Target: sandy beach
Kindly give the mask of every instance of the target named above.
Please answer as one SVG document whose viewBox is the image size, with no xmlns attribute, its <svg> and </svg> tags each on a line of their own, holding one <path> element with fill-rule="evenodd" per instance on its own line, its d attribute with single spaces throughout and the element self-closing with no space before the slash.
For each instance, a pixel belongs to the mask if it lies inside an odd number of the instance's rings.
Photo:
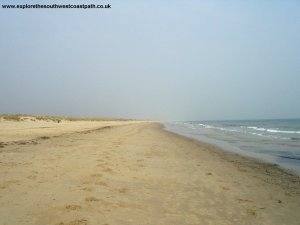
<svg viewBox="0 0 300 225">
<path fill-rule="evenodd" d="M 243 224 L 275 224 L 300 225 L 300 178 L 271 165 L 223 151 L 211 145 L 205 144 L 165 131 L 161 124 L 154 122 L 132 121 L 82 121 L 57 123 L 46 121 L 0 121 L 0 225 L 30 225 L 112 225 L 147 224 L 151 225 L 184 224 L 224 224 L 228 225 Z"/>
</svg>

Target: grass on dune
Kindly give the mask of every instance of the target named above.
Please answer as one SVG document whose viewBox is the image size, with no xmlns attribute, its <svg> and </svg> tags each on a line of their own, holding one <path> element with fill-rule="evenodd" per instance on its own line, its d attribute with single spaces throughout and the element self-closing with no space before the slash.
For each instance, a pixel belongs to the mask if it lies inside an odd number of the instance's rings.
<svg viewBox="0 0 300 225">
<path fill-rule="evenodd" d="M 58 123 L 62 121 L 125 121 L 129 119 L 112 118 L 108 118 L 88 117 L 82 117 L 62 116 L 43 116 L 37 115 L 17 114 L 0 114 L 0 119 L 2 119 L 12 121 L 19 121 L 30 120 L 34 121 L 36 120 L 45 121 L 49 121 L 58 122 Z"/>
<path fill-rule="evenodd" d="M 21 116 L 17 114 L 16 115 L 14 114 L 2 114 L 4 115 L 0 115 L 0 119 L 1 118 L 5 120 L 18 121 L 22 120 L 21 119 Z"/>
</svg>

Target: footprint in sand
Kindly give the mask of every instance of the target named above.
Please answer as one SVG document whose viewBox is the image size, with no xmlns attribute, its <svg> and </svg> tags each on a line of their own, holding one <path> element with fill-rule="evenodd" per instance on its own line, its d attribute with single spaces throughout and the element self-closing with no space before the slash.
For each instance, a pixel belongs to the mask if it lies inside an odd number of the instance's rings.
<svg viewBox="0 0 300 225">
<path fill-rule="evenodd" d="M 93 178 L 98 178 L 102 177 L 102 174 L 98 173 L 96 174 L 91 174 L 90 176 Z"/>
<path fill-rule="evenodd" d="M 89 202 L 100 201 L 98 198 L 94 197 L 87 197 L 85 200 Z"/>
<path fill-rule="evenodd" d="M 8 181 L 5 181 L 0 184 L 0 189 L 4 189 L 8 188 L 13 185 L 20 185 L 20 181 L 18 180 L 12 180 Z"/>
<path fill-rule="evenodd" d="M 81 189 L 84 191 L 88 191 L 89 192 L 93 191 L 93 188 L 90 187 L 86 187 Z"/>
<path fill-rule="evenodd" d="M 105 156 L 103 157 L 107 160 L 110 160 L 112 158 L 109 156 Z"/>
<path fill-rule="evenodd" d="M 43 136 L 38 139 L 42 140 L 46 140 L 51 138 L 47 136 Z"/>
<path fill-rule="evenodd" d="M 67 205 L 65 208 L 69 211 L 80 210 L 82 207 L 79 205 Z"/>
<path fill-rule="evenodd" d="M 103 172 L 111 173 L 112 174 L 117 173 L 113 171 L 110 167 L 105 167 L 107 168 L 101 168 Z"/>
<path fill-rule="evenodd" d="M 29 179 L 30 179 L 34 180 L 38 177 L 34 175 L 30 175 L 26 177 Z"/>
<path fill-rule="evenodd" d="M 102 181 L 98 181 L 94 183 L 96 184 L 94 185 L 107 186 L 108 186 L 106 182 Z"/>
<path fill-rule="evenodd" d="M 122 189 L 118 189 L 119 194 L 120 193 L 124 193 L 128 192 L 128 189 L 126 188 L 120 188 Z"/>
<path fill-rule="evenodd" d="M 240 202 L 254 202 L 252 200 L 239 198 L 237 200 Z"/>
<path fill-rule="evenodd" d="M 102 181 L 99 179 L 101 179 L 103 175 L 99 173 L 95 174 L 91 174 L 91 175 L 84 178 L 83 179 L 82 184 L 91 184 L 95 182 Z"/>
<path fill-rule="evenodd" d="M 230 190 L 230 188 L 223 186 L 221 188 L 226 191 L 229 190 Z"/>
<path fill-rule="evenodd" d="M 250 208 L 246 210 L 247 214 L 250 216 L 256 216 L 257 214 L 255 209 L 252 209 Z"/>
<path fill-rule="evenodd" d="M 82 219 L 78 220 L 74 220 L 66 223 L 64 222 L 57 223 L 56 225 L 87 225 L 88 223 L 89 222 L 85 219 Z"/>
<path fill-rule="evenodd" d="M 30 143 L 25 141 L 21 141 L 17 143 L 19 144 L 17 145 L 25 145 Z"/>
</svg>

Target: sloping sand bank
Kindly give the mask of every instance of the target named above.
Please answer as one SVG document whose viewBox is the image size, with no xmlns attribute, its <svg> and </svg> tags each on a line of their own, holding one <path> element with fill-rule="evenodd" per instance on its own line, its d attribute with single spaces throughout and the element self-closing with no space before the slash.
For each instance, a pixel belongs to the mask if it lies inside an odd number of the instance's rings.
<svg viewBox="0 0 300 225">
<path fill-rule="evenodd" d="M 210 145 L 204 144 L 164 131 L 161 125 L 156 123 L 128 123 L 124 125 L 120 122 L 114 126 L 101 126 L 72 132 L 52 134 L 46 137 L 34 136 L 34 141 L 17 139 L 2 143 L 0 150 L 0 224 L 13 225 L 17 224 L 56 225 L 112 225 L 147 224 L 151 225 L 215 224 L 300 224 L 300 179 L 281 170 L 276 167 L 221 151 Z"/>
</svg>

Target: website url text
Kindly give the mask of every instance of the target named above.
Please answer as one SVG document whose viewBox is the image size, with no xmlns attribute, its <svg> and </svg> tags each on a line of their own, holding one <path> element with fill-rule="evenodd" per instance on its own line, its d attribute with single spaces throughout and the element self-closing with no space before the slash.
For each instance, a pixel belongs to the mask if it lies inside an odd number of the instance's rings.
<svg viewBox="0 0 300 225">
<path fill-rule="evenodd" d="M 2 5 L 2 8 L 5 9 L 104 9 L 111 8 L 111 5 L 109 4 L 100 5 L 92 4 L 18 4 L 14 5 Z"/>
</svg>

